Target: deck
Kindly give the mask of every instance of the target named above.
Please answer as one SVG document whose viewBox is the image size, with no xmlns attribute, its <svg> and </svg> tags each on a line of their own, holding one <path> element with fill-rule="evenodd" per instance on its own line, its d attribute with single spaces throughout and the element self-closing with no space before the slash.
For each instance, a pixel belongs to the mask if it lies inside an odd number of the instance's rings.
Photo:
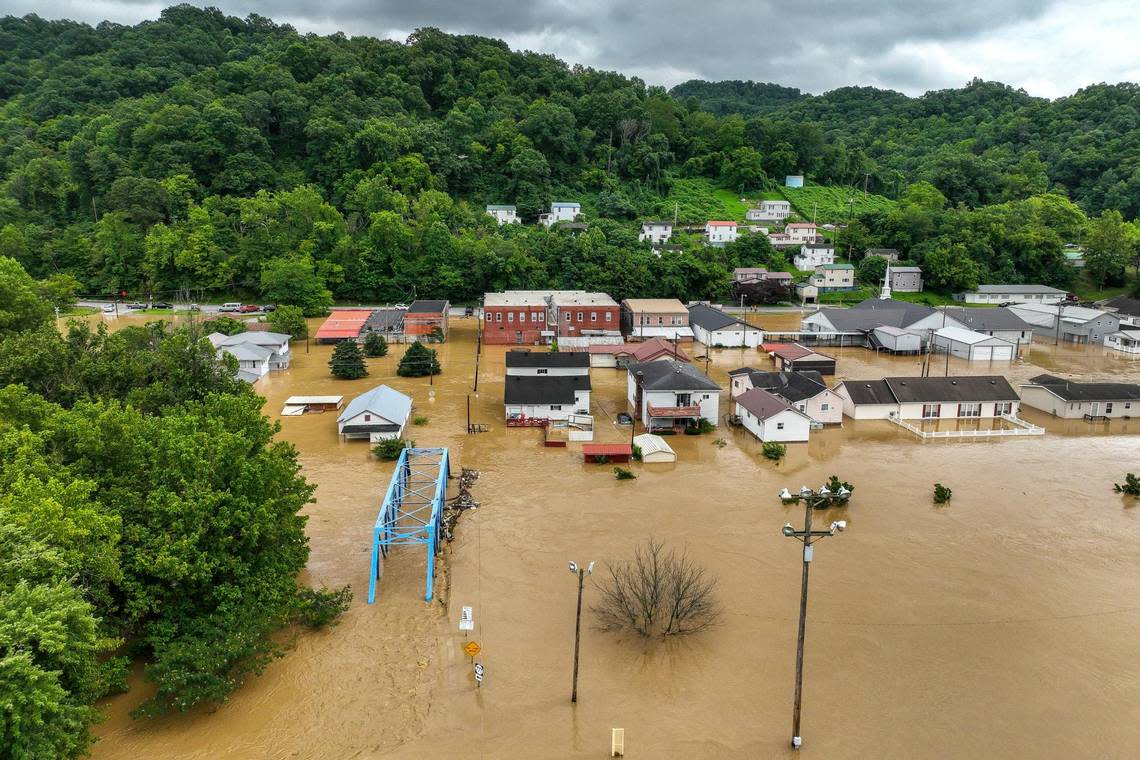
<svg viewBox="0 0 1140 760">
<path fill-rule="evenodd" d="M 1001 437 L 1042 435 L 1046 432 L 1044 428 L 1033 425 L 1023 420 L 1007 415 L 1002 415 L 998 418 L 1014 426 L 1010 428 L 969 430 L 924 430 L 918 426 L 894 416 L 888 417 L 889 421 L 925 440 L 932 439 L 955 439 Z"/>
</svg>

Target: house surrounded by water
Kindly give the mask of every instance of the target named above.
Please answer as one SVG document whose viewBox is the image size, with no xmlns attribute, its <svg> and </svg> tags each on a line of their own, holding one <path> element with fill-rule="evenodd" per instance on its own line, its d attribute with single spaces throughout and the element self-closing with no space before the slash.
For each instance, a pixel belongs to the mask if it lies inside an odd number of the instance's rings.
<svg viewBox="0 0 1140 760">
<path fill-rule="evenodd" d="M 704 418 L 714 425 L 718 423 L 720 386 L 698 369 L 685 362 L 665 360 L 630 364 L 627 369 L 627 400 L 630 407 L 648 432 L 670 428 L 676 429 L 698 424 Z"/>
</svg>

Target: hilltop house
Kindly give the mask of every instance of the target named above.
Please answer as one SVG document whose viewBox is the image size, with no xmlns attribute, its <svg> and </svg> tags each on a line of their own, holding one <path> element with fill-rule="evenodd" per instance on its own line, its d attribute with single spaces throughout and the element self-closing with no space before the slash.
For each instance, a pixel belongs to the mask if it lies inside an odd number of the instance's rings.
<svg viewBox="0 0 1140 760">
<path fill-rule="evenodd" d="M 733 282 L 739 284 L 746 284 L 759 282 L 765 280 L 769 273 L 767 269 L 756 267 L 736 267 L 733 272 Z"/>
<path fill-rule="evenodd" d="M 737 223 L 734 221 L 708 221 L 705 228 L 705 239 L 707 244 L 718 247 L 726 245 L 728 243 L 735 241 L 738 237 Z"/>
<path fill-rule="evenodd" d="M 1046 374 L 1031 378 L 1028 383 L 1020 386 L 1023 405 L 1066 419 L 1078 419 L 1129 418 L 1140 411 L 1140 385 L 1121 383 L 1081 383 Z"/>
<path fill-rule="evenodd" d="M 668 241 L 672 234 L 673 227 L 671 222 L 665 221 L 643 221 L 641 224 L 641 230 L 639 236 L 639 241 L 645 242 L 647 241 L 654 245 L 662 244 Z"/>
<path fill-rule="evenodd" d="M 924 420 L 954 418 L 993 418 L 1003 416 L 1017 417 L 1020 400 L 1008 381 L 1002 376 L 971 376 L 967 377 L 890 377 L 879 380 L 847 380 L 840 383 L 834 391 L 843 399 L 843 411 L 846 416 L 855 419 L 881 419 Z"/>
<path fill-rule="evenodd" d="M 816 267 L 815 272 L 809 279 L 809 283 L 817 289 L 817 293 L 822 293 L 836 291 L 850 290 L 854 288 L 854 281 L 855 267 L 850 264 L 824 264 Z"/>
<path fill-rule="evenodd" d="M 553 202 L 549 213 L 539 215 L 539 223 L 546 227 L 550 227 L 559 222 L 574 222 L 581 213 L 581 207 L 579 203 L 575 202 Z"/>
<path fill-rule="evenodd" d="M 412 408 L 411 398 L 385 385 L 380 385 L 354 399 L 346 406 L 337 419 L 338 433 L 345 438 L 367 438 L 373 443 L 386 439 L 400 438 L 405 430 Z"/>
<path fill-rule="evenodd" d="M 889 270 L 890 274 L 890 290 L 898 292 L 923 292 L 922 268 L 915 266 L 891 266 Z"/>
<path fill-rule="evenodd" d="M 796 222 L 785 225 L 785 233 L 788 234 L 795 243 L 815 243 L 818 236 L 818 230 L 815 222 Z"/>
<path fill-rule="evenodd" d="M 666 360 L 630 364 L 627 369 L 627 401 L 648 432 L 698 424 L 703 417 L 716 426 L 719 415 L 719 386 L 702 372 L 686 362 Z"/>
<path fill-rule="evenodd" d="M 1037 335 L 1066 342 L 1085 344 L 1090 343 L 1101 344 L 1106 336 L 1118 331 L 1120 327 L 1120 316 L 1099 310 L 1078 306 L 1071 306 L 1061 302 L 1050 303 L 1036 303 L 1012 304 L 1008 309 L 1025 321 Z"/>
<path fill-rule="evenodd" d="M 762 200 L 757 207 L 748 209 L 746 216 L 746 221 L 784 221 L 791 213 L 791 209 L 790 202 L 783 200 Z"/>
<path fill-rule="evenodd" d="M 589 415 L 591 384 L 589 374 L 589 354 L 582 352 L 560 352 L 511 350 L 506 353 L 506 375 L 504 385 L 504 398 L 505 414 L 508 421 L 532 418 L 552 420 L 566 420 L 573 414 Z"/>
<path fill-rule="evenodd" d="M 697 304 L 688 307 L 689 321 L 695 339 L 707 346 L 740 347 L 758 348 L 763 341 L 763 333 L 762 329 L 707 305 Z"/>
<path fill-rule="evenodd" d="M 735 399 L 735 412 L 743 427 L 763 442 L 804 442 L 809 440 L 812 421 L 808 416 L 795 408 L 784 399 L 758 388 L 753 388 L 743 393 Z"/>
<path fill-rule="evenodd" d="M 820 373 L 813 371 L 779 372 L 767 372 L 745 367 L 728 372 L 731 381 L 730 397 L 734 398 L 754 388 L 759 388 L 782 398 L 815 421 L 824 424 L 838 424 L 842 422 L 842 399 L 827 387 Z"/>
<path fill-rule="evenodd" d="M 805 243 L 793 257 L 793 264 L 797 270 L 810 271 L 822 265 L 835 264 L 835 246 L 829 242 L 822 243 Z"/>
<path fill-rule="evenodd" d="M 1066 299 L 1068 295 L 1066 291 L 1051 287 L 1038 284 L 1014 284 L 994 285 L 981 285 L 974 291 L 954 294 L 954 298 L 968 303 L 991 304 L 1014 303 L 1025 303 L 1048 304 L 1057 303 Z"/>
<path fill-rule="evenodd" d="M 693 331 L 689 325 L 689 317 L 687 308 L 677 299 L 624 299 L 621 305 L 621 332 L 635 339 L 644 339 L 654 337 L 661 337 L 671 340 L 687 341 L 693 339 Z"/>
<path fill-rule="evenodd" d="M 486 213 L 494 217 L 499 225 L 520 223 L 515 205 L 498 205 L 490 204 L 486 206 Z"/>
</svg>

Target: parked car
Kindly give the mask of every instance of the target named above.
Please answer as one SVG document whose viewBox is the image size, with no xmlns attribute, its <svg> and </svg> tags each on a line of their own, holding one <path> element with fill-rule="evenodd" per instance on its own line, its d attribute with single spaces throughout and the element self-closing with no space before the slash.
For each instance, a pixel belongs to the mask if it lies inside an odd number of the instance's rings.
<svg viewBox="0 0 1140 760">
<path fill-rule="evenodd" d="M 219 308 L 219 312 L 239 312 L 242 308 L 242 304 L 239 302 L 226 302 Z"/>
<path fill-rule="evenodd" d="M 147 308 L 146 305 L 140 302 L 131 302 L 133 303 L 126 304 L 126 308 L 133 310 L 143 309 Z"/>
<path fill-rule="evenodd" d="M 466 307 L 464 311 L 464 315 L 467 317 L 473 316 L 474 312 L 474 308 L 469 306 L 467 307 Z"/>
<path fill-rule="evenodd" d="M 633 425 L 633 419 L 631 415 L 625 412 L 620 412 L 617 416 L 617 420 L 618 424 L 624 425 L 628 424 Z"/>
<path fill-rule="evenodd" d="M 193 303 L 189 305 L 188 310 L 194 312 L 201 312 L 201 305 Z"/>
<path fill-rule="evenodd" d="M 151 308 L 160 309 L 169 309 L 173 308 L 170 303 L 162 302 L 159 302 L 152 304 Z"/>
<path fill-rule="evenodd" d="M 110 304 L 102 306 L 102 311 L 105 313 L 115 313 L 116 309 L 114 305 Z"/>
<path fill-rule="evenodd" d="M 241 313 L 254 313 L 260 311 L 260 307 L 256 305 L 251 304 L 241 305 L 238 311 Z"/>
<path fill-rule="evenodd" d="M 409 308 L 406 304 L 400 303 L 392 305 L 392 309 L 397 310 L 406 310 Z"/>
<path fill-rule="evenodd" d="M 261 306 L 261 311 L 268 313 L 276 310 L 276 304 L 267 304 Z"/>
</svg>

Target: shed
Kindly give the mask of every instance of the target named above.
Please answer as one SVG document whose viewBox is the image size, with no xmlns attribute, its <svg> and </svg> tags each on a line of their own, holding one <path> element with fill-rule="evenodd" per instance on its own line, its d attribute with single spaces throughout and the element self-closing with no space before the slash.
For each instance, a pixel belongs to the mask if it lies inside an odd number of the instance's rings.
<svg viewBox="0 0 1140 760">
<path fill-rule="evenodd" d="M 818 372 L 823 375 L 834 375 L 836 371 L 836 360 L 829 356 L 821 354 L 798 344 L 763 344 L 762 348 L 769 352 L 779 371 L 800 371 L 809 370 Z"/>
<path fill-rule="evenodd" d="M 585 462 L 613 462 L 626 463 L 630 461 L 632 454 L 632 446 L 628 444 L 584 444 L 582 448 Z"/>
<path fill-rule="evenodd" d="M 291 396 L 285 400 L 281 416 L 297 416 L 307 413 L 320 413 L 339 410 L 343 404 L 343 396 L 336 395 L 328 396 Z"/>
<path fill-rule="evenodd" d="M 338 418 L 338 433 L 346 438 L 367 438 L 373 442 L 384 439 L 399 438 L 405 428 L 412 409 L 412 399 L 386 385 L 380 385 L 352 400 Z"/>
<path fill-rule="evenodd" d="M 937 329 L 932 336 L 935 349 L 971 361 L 1012 361 L 1015 351 L 1015 345 L 1004 339 L 957 327 L 950 326 Z"/>
<path fill-rule="evenodd" d="M 646 433 L 633 438 L 634 444 L 641 449 L 642 461 L 646 463 L 656 463 L 675 462 L 677 458 L 675 453 L 663 437 Z"/>
<path fill-rule="evenodd" d="M 874 328 L 872 332 L 873 337 L 872 344 L 877 344 L 876 346 L 893 353 L 920 353 L 922 348 L 922 339 L 921 335 L 899 328 L 886 325 Z"/>
</svg>

